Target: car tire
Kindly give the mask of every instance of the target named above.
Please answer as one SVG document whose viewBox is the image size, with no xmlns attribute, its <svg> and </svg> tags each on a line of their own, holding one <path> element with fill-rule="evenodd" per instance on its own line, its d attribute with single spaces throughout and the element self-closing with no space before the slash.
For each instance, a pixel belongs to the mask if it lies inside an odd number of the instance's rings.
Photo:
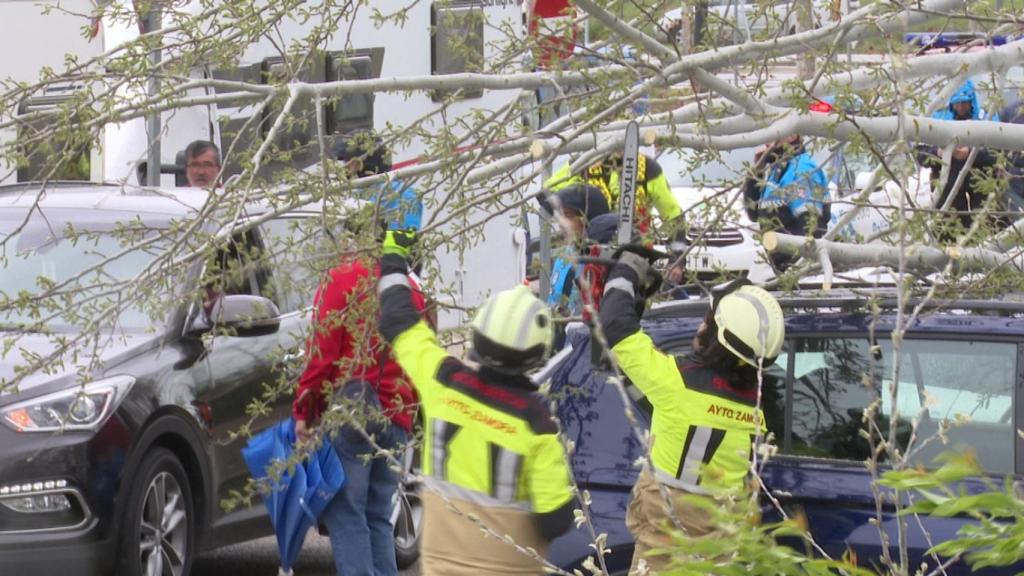
<svg viewBox="0 0 1024 576">
<path fill-rule="evenodd" d="M 144 458 L 127 492 L 128 496 L 120 527 L 118 576 L 186 576 L 190 573 L 195 541 L 195 516 L 193 499 L 185 470 L 172 452 L 163 448 L 153 448 Z"/>
<path fill-rule="evenodd" d="M 420 484 L 403 480 L 399 485 L 396 496 L 396 518 L 394 524 L 394 536 L 396 563 L 399 569 L 405 569 L 416 563 L 419 558 L 423 523 L 423 504 L 419 494 Z"/>
</svg>

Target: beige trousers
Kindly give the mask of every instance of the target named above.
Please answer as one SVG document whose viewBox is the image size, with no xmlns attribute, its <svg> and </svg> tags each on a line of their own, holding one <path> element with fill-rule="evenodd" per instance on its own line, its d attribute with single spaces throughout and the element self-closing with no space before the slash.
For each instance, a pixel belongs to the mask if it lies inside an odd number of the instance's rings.
<svg viewBox="0 0 1024 576">
<path fill-rule="evenodd" d="M 671 533 L 674 529 L 672 519 L 666 511 L 666 504 L 658 484 L 651 472 L 645 470 L 641 474 L 633 491 L 633 497 L 627 511 L 626 524 L 635 540 L 635 548 L 629 575 L 655 574 L 668 568 L 672 556 L 665 553 L 656 553 L 652 550 L 670 548 L 672 544 Z M 665 487 L 673 501 L 674 513 L 688 536 L 694 537 L 706 535 L 715 531 L 707 512 L 681 499 L 690 493 L 676 488 Z M 646 564 L 647 572 L 640 571 L 641 560 Z"/>
<path fill-rule="evenodd" d="M 522 553 L 509 544 L 484 534 L 479 526 L 464 516 L 452 511 L 440 496 L 424 489 L 424 522 L 422 548 L 422 576 L 480 576 L 484 575 L 513 576 L 544 574 L 542 564 Z M 547 542 L 540 536 L 533 513 L 517 509 L 487 507 L 449 498 L 462 514 L 472 514 L 499 535 L 510 535 L 518 545 L 533 548 L 542 559 L 547 555 Z"/>
</svg>

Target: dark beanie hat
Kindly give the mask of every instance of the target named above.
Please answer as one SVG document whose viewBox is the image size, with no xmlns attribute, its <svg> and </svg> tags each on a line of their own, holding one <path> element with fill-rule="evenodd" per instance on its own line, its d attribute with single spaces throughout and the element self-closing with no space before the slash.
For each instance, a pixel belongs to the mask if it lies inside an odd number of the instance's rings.
<svg viewBox="0 0 1024 576">
<path fill-rule="evenodd" d="M 561 207 L 571 209 L 590 221 L 602 215 L 610 212 L 607 200 L 601 190 L 597 187 L 585 184 L 573 184 L 560 190 L 555 194 Z M 543 209 L 549 213 L 553 213 L 551 202 L 545 197 L 541 197 L 540 201 Z"/>
</svg>

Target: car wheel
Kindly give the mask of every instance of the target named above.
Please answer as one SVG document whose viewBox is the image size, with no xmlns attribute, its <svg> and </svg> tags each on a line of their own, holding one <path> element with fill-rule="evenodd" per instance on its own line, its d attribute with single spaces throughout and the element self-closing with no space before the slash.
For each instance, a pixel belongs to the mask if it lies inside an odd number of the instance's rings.
<svg viewBox="0 0 1024 576">
<path fill-rule="evenodd" d="M 185 471 L 173 453 L 163 448 L 155 448 L 145 457 L 130 488 L 121 528 L 119 556 L 121 564 L 120 576 L 188 576 L 191 567 L 195 534 L 195 518 L 192 495 Z"/>
<path fill-rule="evenodd" d="M 419 559 L 423 519 L 423 504 L 419 492 L 422 486 L 412 478 L 420 472 L 419 453 L 416 442 L 412 442 L 405 447 L 402 457 L 403 473 L 396 492 L 392 515 L 392 524 L 394 528 L 394 541 L 397 566 L 402 570 L 411 566 Z"/>
<path fill-rule="evenodd" d="M 404 569 L 413 565 L 419 559 L 423 516 L 423 505 L 419 495 L 419 484 L 404 481 L 399 484 L 396 496 L 397 501 L 395 513 L 397 516 L 393 522 L 396 562 L 400 569 Z"/>
</svg>

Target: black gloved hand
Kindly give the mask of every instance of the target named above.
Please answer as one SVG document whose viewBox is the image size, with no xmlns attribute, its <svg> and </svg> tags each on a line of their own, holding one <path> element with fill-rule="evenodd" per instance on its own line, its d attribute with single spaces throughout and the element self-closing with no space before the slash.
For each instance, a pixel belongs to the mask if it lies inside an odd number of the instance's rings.
<svg viewBox="0 0 1024 576">
<path fill-rule="evenodd" d="M 644 300 L 657 293 L 663 281 L 662 275 L 651 266 L 655 261 L 669 257 L 668 255 L 639 244 L 630 244 L 621 247 L 616 251 L 613 257 L 619 263 L 633 270 L 637 276 L 638 288 Z"/>
</svg>

